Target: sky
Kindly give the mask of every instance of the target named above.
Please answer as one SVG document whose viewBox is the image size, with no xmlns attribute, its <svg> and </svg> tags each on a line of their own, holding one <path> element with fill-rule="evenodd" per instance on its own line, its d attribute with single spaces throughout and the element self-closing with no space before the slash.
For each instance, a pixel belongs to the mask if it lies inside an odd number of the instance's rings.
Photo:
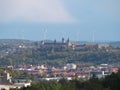
<svg viewBox="0 0 120 90">
<path fill-rule="evenodd" d="M 46 39 L 55 40 L 53 39 L 61 40 L 62 36 L 66 39 L 68 38 L 73 41 L 120 41 L 120 0 L 0 0 L 0 39 L 23 39 L 32 40 L 36 41 Z"/>
</svg>

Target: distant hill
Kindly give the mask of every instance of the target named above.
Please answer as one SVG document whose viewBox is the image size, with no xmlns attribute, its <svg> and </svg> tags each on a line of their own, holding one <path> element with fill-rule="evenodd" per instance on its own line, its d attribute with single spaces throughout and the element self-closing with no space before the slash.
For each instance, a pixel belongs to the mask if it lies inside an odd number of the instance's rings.
<svg viewBox="0 0 120 90">
<path fill-rule="evenodd" d="M 102 42 L 94 42 L 82 41 L 77 41 L 77 43 L 82 44 L 97 44 L 101 43 L 108 44 L 111 46 L 116 47 L 120 47 L 120 41 L 114 41 Z"/>
<path fill-rule="evenodd" d="M 114 41 L 116 42 L 111 42 L 107 43 L 110 44 L 112 46 L 116 47 L 120 47 L 120 41 Z"/>
<path fill-rule="evenodd" d="M 54 66 L 60 66 L 66 63 L 74 63 L 78 64 L 79 62 L 92 63 L 98 64 L 103 63 L 107 63 L 120 62 L 120 48 L 109 48 L 109 50 L 101 49 L 92 49 L 74 50 L 69 50 L 67 45 L 66 47 L 57 46 L 57 48 L 54 48 L 54 46 L 45 48 L 39 47 L 39 45 L 40 41 L 21 40 L 13 39 L 1 39 L 0 42 L 0 65 L 8 65 L 12 64 L 16 65 L 21 64 L 38 64 L 43 63 L 48 64 Z M 120 42 L 109 42 L 110 45 L 115 46 L 120 46 Z M 23 45 L 24 42 L 25 47 L 21 48 L 22 47 L 18 47 Z M 48 40 L 45 42 L 53 42 L 49 40 Z"/>
<path fill-rule="evenodd" d="M 37 41 L 26 40 L 20 39 L 0 39 L 0 44 L 9 44 L 7 45 L 15 44 L 28 43 L 29 44 L 37 42 Z M 95 42 L 81 41 L 71 41 L 74 42 L 81 44 L 91 44 L 104 43 L 110 44 L 111 46 L 120 47 L 120 41 L 116 41 L 104 42 Z M 45 40 L 45 42 L 54 42 L 51 40 Z M 40 42 L 39 40 L 38 42 Z"/>
<path fill-rule="evenodd" d="M 0 39 L 0 44 L 4 44 L 11 45 L 15 44 L 28 43 L 33 43 L 33 41 L 28 40 L 16 39 Z"/>
</svg>

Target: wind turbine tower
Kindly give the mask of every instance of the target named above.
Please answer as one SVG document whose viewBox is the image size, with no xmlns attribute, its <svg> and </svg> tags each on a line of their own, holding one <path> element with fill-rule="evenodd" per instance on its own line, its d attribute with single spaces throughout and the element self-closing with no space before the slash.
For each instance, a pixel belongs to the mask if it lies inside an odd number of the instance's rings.
<svg viewBox="0 0 120 90">
<path fill-rule="evenodd" d="M 44 41 L 47 40 L 47 30 L 48 29 L 44 28 Z"/>
<path fill-rule="evenodd" d="M 95 42 L 95 36 L 93 32 L 92 37 L 92 42 Z"/>
</svg>

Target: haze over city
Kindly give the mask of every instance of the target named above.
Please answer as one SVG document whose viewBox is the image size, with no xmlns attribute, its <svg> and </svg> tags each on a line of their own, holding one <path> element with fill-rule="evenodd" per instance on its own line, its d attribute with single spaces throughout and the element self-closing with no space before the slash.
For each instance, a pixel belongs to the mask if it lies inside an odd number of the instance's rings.
<svg viewBox="0 0 120 90">
<path fill-rule="evenodd" d="M 46 39 L 55 40 L 53 39 L 61 40 L 62 37 L 67 38 L 69 37 L 71 40 L 86 41 L 93 41 L 91 40 L 98 41 L 120 41 L 120 0 L 0 0 L 0 39 L 18 39 L 39 40 Z"/>
</svg>

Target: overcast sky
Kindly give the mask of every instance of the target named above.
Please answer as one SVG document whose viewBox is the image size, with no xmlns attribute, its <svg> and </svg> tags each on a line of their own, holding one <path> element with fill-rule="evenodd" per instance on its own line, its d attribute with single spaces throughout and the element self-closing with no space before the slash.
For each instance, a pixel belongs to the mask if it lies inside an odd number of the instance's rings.
<svg viewBox="0 0 120 90">
<path fill-rule="evenodd" d="M 53 40 L 56 39 L 60 40 L 63 37 L 68 38 L 68 36 L 71 40 L 90 41 L 94 41 L 92 40 L 99 41 L 120 41 L 120 0 L 0 0 L 0 39 L 23 39 L 36 40 L 49 39 Z"/>
</svg>

